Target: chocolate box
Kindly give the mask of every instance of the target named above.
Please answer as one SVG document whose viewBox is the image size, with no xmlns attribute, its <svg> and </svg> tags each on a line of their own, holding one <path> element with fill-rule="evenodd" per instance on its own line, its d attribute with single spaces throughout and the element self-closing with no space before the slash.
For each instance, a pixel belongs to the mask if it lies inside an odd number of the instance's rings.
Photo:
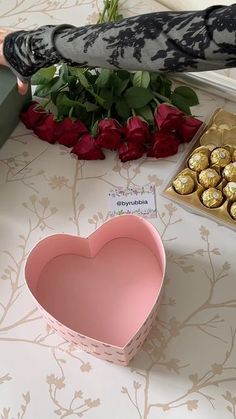
<svg viewBox="0 0 236 419">
<path fill-rule="evenodd" d="M 236 220 L 230 215 L 231 207 L 235 201 L 234 197 L 228 198 L 224 192 L 226 185 L 230 185 L 234 189 L 236 184 L 235 179 L 226 179 L 223 174 L 224 166 L 220 167 L 210 162 L 211 153 L 215 150 L 222 148 L 228 152 L 233 165 L 235 165 L 236 135 L 236 113 L 231 113 L 219 107 L 214 113 L 206 124 L 201 128 L 180 160 L 174 172 L 163 187 L 162 195 L 178 203 L 186 209 L 195 213 L 209 218 L 224 226 L 229 227 L 234 230 L 236 229 Z M 223 194 L 223 201 L 218 207 L 207 208 L 202 201 L 203 192 L 208 188 L 202 186 L 199 181 L 199 177 L 200 173 L 189 167 L 189 160 L 197 151 L 207 155 L 209 159 L 209 163 L 208 167 L 216 170 L 220 176 L 220 182 L 214 187 Z M 194 190 L 187 194 L 180 194 L 175 190 L 173 182 L 180 176 L 185 176 L 189 176 L 194 180 L 195 186 Z"/>
</svg>

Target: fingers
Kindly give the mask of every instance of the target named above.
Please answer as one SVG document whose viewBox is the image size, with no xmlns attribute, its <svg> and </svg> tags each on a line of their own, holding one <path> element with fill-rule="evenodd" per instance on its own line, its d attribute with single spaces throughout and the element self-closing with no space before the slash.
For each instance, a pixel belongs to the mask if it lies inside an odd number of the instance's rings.
<svg viewBox="0 0 236 419">
<path fill-rule="evenodd" d="M 4 58 L 3 52 L 2 48 L 4 40 L 6 36 L 7 35 L 13 31 L 15 31 L 11 28 L 0 28 L 0 65 L 3 65 L 9 67 Z M 27 93 L 28 89 L 28 83 L 23 83 L 18 77 L 17 80 L 18 90 L 21 95 L 25 95 Z"/>
<path fill-rule="evenodd" d="M 14 29 L 13 28 L 5 27 L 4 28 L 0 28 L 0 37 L 4 39 L 5 36 L 12 32 L 14 32 Z"/>
<path fill-rule="evenodd" d="M 8 33 L 9 33 L 11 32 L 5 29 L 6 28 L 2 29 L 0 27 L 0 65 L 7 66 L 8 66 L 5 60 L 3 52 L 3 43 L 5 38 Z"/>
<path fill-rule="evenodd" d="M 28 87 L 28 83 L 24 83 L 19 79 L 17 79 L 18 91 L 21 95 L 25 95 L 27 93 L 28 89 L 29 85 Z"/>
</svg>

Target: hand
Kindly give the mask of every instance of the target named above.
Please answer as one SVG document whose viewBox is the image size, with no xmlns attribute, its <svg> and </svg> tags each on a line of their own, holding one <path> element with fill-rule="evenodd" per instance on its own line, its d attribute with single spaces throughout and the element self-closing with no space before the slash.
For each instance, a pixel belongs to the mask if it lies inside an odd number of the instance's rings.
<svg viewBox="0 0 236 419">
<path fill-rule="evenodd" d="M 12 29 L 4 28 L 0 28 L 0 65 L 2 65 L 8 67 L 10 67 L 9 66 L 5 60 L 3 53 L 3 43 L 6 36 L 13 31 Z M 17 82 L 18 88 L 19 93 L 23 95 L 26 94 L 26 93 L 28 89 L 28 85 L 27 83 L 23 83 L 19 78 L 17 78 Z"/>
</svg>

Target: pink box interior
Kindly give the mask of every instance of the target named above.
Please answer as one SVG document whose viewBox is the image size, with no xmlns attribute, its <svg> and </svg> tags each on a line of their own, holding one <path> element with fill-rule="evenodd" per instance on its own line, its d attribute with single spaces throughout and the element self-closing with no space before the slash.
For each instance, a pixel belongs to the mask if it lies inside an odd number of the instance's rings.
<svg viewBox="0 0 236 419">
<path fill-rule="evenodd" d="M 107 222 L 89 237 L 85 238 L 61 234 L 51 236 L 43 240 L 34 248 L 29 257 L 26 266 L 26 282 L 31 292 L 41 307 L 63 325 L 72 330 L 84 336 L 115 347 L 124 348 L 132 338 L 140 329 L 152 310 L 156 303 L 162 287 L 165 268 L 165 254 L 161 240 L 155 228 L 148 222 L 140 217 L 128 215 L 113 218 Z"/>
</svg>

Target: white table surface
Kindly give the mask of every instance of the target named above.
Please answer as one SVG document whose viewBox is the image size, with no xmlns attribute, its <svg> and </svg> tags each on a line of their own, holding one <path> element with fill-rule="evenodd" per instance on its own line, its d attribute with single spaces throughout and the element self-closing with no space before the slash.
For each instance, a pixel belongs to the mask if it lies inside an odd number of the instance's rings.
<svg viewBox="0 0 236 419">
<path fill-rule="evenodd" d="M 175 167 L 179 155 L 165 160 L 153 161 L 143 159 L 136 162 L 121 164 L 112 153 L 107 153 L 107 160 L 100 162 L 81 162 L 71 156 L 67 149 L 40 141 L 20 124 L 0 152 L 0 383 L 0 419 L 42 419 L 83 417 L 87 419 L 236 419 L 236 369 L 235 318 L 236 294 L 235 233 L 207 219 L 187 212 L 159 195 L 161 185 Z M 106 363 L 78 350 L 53 333 L 42 318 L 24 284 L 24 265 L 28 253 L 37 241 L 50 234 L 63 232 L 87 236 L 108 218 L 108 192 L 115 187 L 143 186 L 147 184 L 156 185 L 158 217 L 151 221 L 161 234 L 167 254 L 167 268 L 165 290 L 157 322 L 142 350 L 126 368 Z M 94 20 L 97 13 L 96 2 L 92 0 L 38 1 L 29 0 L 17 1 L 0 0 L 0 25 L 23 27 L 34 27 L 38 24 L 67 21 L 75 24 L 79 14 L 81 23 L 85 23 L 87 18 Z M 236 111 L 236 104 L 199 92 L 201 106 L 196 107 L 195 114 L 201 118 L 220 105 Z M 135 8 L 128 2 L 132 13 L 139 13 L 140 3 Z"/>
</svg>

